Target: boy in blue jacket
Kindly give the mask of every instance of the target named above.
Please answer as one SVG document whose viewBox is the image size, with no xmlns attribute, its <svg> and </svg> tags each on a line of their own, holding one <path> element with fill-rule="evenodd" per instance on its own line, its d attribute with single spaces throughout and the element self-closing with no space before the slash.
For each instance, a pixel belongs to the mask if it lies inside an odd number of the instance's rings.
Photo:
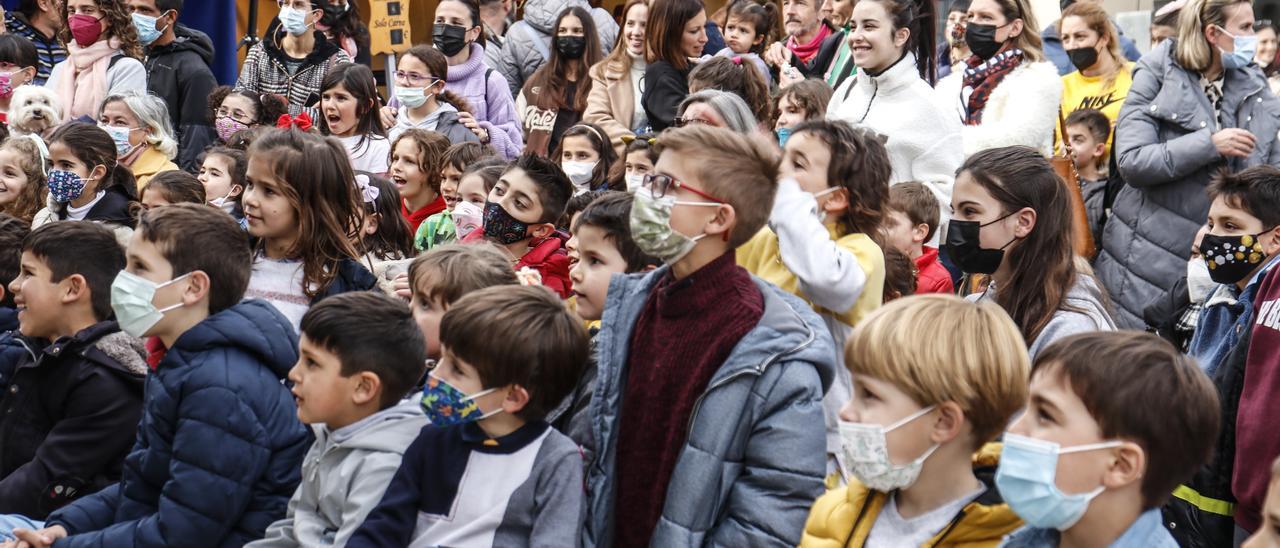
<svg viewBox="0 0 1280 548">
<path fill-rule="evenodd" d="M 285 515 L 287 503 L 300 481 L 300 462 L 312 439 L 298 419 L 292 395 L 282 381 L 297 359 L 298 340 L 288 320 L 265 301 L 241 301 L 250 276 L 249 246 L 244 232 L 229 215 L 201 204 L 183 204 L 150 210 L 140 218 L 127 250 L 127 265 L 112 285 L 111 304 L 122 330 L 132 335 L 158 337 L 169 350 L 146 380 L 143 417 L 137 429 L 138 439 L 125 461 L 121 482 L 52 513 L 41 531 L 14 530 L 15 537 L 39 548 L 57 541 L 59 547 L 106 546 L 239 546 L 262 536 L 267 526 Z"/>
</svg>

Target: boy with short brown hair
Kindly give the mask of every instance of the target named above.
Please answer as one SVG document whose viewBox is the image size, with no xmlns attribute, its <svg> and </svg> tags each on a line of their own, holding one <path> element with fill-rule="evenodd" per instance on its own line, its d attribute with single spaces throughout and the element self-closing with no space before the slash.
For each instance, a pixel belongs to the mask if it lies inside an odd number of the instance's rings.
<svg viewBox="0 0 1280 548">
<path fill-rule="evenodd" d="M 605 321 L 597 338 L 599 369 L 592 409 L 597 454 L 587 473 L 588 506 L 585 545 L 674 545 L 685 544 L 758 545 L 765 539 L 784 545 L 798 543 L 809 504 L 821 491 L 826 462 L 822 397 L 833 378 L 835 354 L 829 333 L 817 315 L 799 299 L 753 277 L 735 262 L 735 249 L 752 238 L 768 220 L 777 186 L 778 154 L 775 147 L 758 136 L 745 136 L 722 128 L 690 127 L 666 131 L 659 140 L 660 159 L 635 196 L 630 216 L 631 235 L 640 250 L 668 265 L 653 272 L 612 277 L 607 293 Z"/>
<path fill-rule="evenodd" d="M 890 189 L 890 198 L 885 213 L 882 231 L 890 245 L 905 254 L 914 261 L 917 273 L 916 293 L 955 293 L 950 274 L 939 261 L 938 248 L 926 245 L 934 236 L 940 221 L 940 210 L 936 196 L 921 182 L 912 181 L 893 185 Z"/>
</svg>

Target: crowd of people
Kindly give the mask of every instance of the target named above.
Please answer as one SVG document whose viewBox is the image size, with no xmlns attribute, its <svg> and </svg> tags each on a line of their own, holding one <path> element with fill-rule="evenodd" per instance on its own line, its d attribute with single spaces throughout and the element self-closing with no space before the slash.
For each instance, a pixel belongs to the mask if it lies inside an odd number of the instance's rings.
<svg viewBox="0 0 1280 548">
<path fill-rule="evenodd" d="M 183 0 L 21 0 L 0 41 L 0 546 L 755 546 L 1280 547 L 1280 441 L 1269 427 L 1280 400 L 1280 107 L 1276 28 L 1244 0 L 1174 0 L 1152 12 L 1151 44 L 1138 47 L 1095 0 L 1064 0 L 1057 20 L 1042 26 L 1028 0 L 732 0 L 712 12 L 699 0 L 626 0 L 612 12 L 582 0 L 440 0 L 428 40 L 401 53 L 383 83 L 371 68 L 369 31 L 353 0 L 283 0 L 262 41 L 250 47 L 236 83 L 217 85 L 212 40 L 179 22 Z"/>
</svg>

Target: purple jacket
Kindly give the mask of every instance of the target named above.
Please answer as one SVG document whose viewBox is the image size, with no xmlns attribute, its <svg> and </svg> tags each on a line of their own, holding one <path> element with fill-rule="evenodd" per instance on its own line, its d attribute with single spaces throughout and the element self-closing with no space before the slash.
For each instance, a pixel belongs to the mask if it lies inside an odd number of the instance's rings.
<svg viewBox="0 0 1280 548">
<path fill-rule="evenodd" d="M 500 72 L 491 69 L 484 63 L 484 50 L 479 44 L 471 43 L 469 59 L 462 64 L 449 66 L 446 89 L 463 97 L 472 108 L 473 114 L 489 135 L 491 146 L 507 159 L 515 159 L 523 149 L 523 137 L 514 102 L 507 82 Z"/>
</svg>

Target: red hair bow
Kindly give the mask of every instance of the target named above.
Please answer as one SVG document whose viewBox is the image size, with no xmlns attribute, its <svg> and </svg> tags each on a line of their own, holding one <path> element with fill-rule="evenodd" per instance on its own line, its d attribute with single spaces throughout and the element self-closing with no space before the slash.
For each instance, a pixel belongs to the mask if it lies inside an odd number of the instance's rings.
<svg viewBox="0 0 1280 548">
<path fill-rule="evenodd" d="M 304 132 L 312 129 L 313 125 L 313 119 L 306 113 L 302 113 L 296 116 L 291 116 L 287 114 L 281 115 L 277 121 L 276 127 L 282 129 L 287 129 L 295 127 Z"/>
</svg>

